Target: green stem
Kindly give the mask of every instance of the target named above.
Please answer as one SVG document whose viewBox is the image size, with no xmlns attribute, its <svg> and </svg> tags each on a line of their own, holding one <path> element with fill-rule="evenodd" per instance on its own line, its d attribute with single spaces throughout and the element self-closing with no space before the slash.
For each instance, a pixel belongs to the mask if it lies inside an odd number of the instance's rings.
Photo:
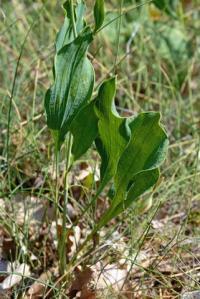
<svg viewBox="0 0 200 299">
<path fill-rule="evenodd" d="M 73 257 L 68 265 L 68 272 L 70 273 L 71 270 L 74 266 L 75 265 L 79 254 L 88 243 L 88 242 L 92 240 L 93 236 L 97 233 L 98 229 L 97 225 L 87 237 L 83 243 L 79 246 L 76 252 L 73 256 Z"/>
<path fill-rule="evenodd" d="M 58 213 L 59 199 L 59 165 L 60 155 L 60 151 L 57 146 L 56 144 L 55 149 L 55 165 L 56 181 L 56 187 L 55 200 L 55 204 L 56 220 L 57 225 L 58 223 L 58 215 L 59 217 Z"/>
<path fill-rule="evenodd" d="M 115 209 L 116 208 L 111 206 L 104 214 L 100 220 L 93 228 L 91 232 L 87 237 L 84 242 L 80 245 L 72 259 L 69 264 L 69 269 L 73 267 L 79 254 L 82 250 L 87 244 L 88 242 L 92 240 L 96 233 L 109 222 L 112 218 L 113 213 Z"/>
<path fill-rule="evenodd" d="M 82 213 L 78 219 L 74 222 L 73 223 L 70 229 L 71 229 L 76 226 L 78 225 L 78 224 L 89 210 L 97 200 L 100 195 L 102 192 L 104 188 L 103 189 L 101 185 L 100 188 L 99 187 L 96 193 L 91 200 L 87 205 Z"/>
<path fill-rule="evenodd" d="M 57 240 L 58 244 L 57 248 L 59 260 L 60 262 L 60 247 L 61 241 L 60 230 L 58 229 L 59 211 L 59 173 L 60 169 L 59 168 L 60 155 L 59 136 L 59 132 L 57 131 L 53 131 L 52 129 L 51 133 L 54 140 L 54 160 L 53 171 L 55 171 L 56 178 L 55 195 L 54 205 L 55 213 L 56 224 L 57 232 Z"/>
<path fill-rule="evenodd" d="M 58 221 L 58 215 L 59 197 L 59 169 L 60 153 L 59 140 L 59 136 L 58 131 L 51 130 L 51 132 L 54 142 L 54 157 L 53 172 L 55 171 L 56 178 L 55 195 L 54 205 L 56 216 L 56 225 Z"/>
<path fill-rule="evenodd" d="M 68 140 L 67 139 L 66 158 L 66 166 L 64 184 L 64 199 L 62 228 L 62 235 L 58 245 L 58 250 L 60 266 L 60 274 L 64 274 L 66 270 L 67 258 L 66 260 L 67 255 L 66 250 L 66 245 L 67 231 L 66 227 L 67 221 L 67 211 L 68 195 L 69 187 L 68 180 L 68 176 L 70 168 L 71 149 L 72 147 L 73 137 L 71 133 L 69 133 Z M 73 0 L 70 0 L 70 5 L 71 15 L 72 25 L 74 37 L 75 38 L 77 37 L 77 33 L 76 26 L 74 10 Z"/>
<path fill-rule="evenodd" d="M 67 261 L 66 259 L 67 255 L 66 250 L 66 245 L 67 231 L 66 227 L 67 221 L 67 212 L 68 196 L 69 186 L 68 181 L 68 177 L 70 165 L 71 151 L 73 139 L 73 138 L 70 132 L 69 135 L 67 142 L 66 155 L 66 166 L 64 184 L 64 201 L 63 210 L 62 229 L 62 236 L 59 243 L 59 247 L 58 249 L 59 253 L 60 269 L 60 273 L 63 275 L 65 273 Z"/>
</svg>

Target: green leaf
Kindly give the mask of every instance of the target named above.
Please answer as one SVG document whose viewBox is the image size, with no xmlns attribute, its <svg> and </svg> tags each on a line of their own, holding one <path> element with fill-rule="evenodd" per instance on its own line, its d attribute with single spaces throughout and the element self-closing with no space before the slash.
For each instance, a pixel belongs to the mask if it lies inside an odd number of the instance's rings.
<svg viewBox="0 0 200 299">
<path fill-rule="evenodd" d="M 104 0 L 96 0 L 94 8 L 94 14 L 95 24 L 95 28 L 94 30 L 95 32 L 100 29 L 104 21 L 105 15 Z"/>
<path fill-rule="evenodd" d="M 128 192 L 126 199 L 118 204 L 117 206 L 113 206 L 111 203 L 111 207 L 108 210 L 103 216 L 99 223 L 98 224 L 98 230 L 105 225 L 112 219 L 117 216 L 133 204 L 133 202 L 137 199 L 145 192 L 155 185 L 159 178 L 159 172 L 158 168 L 150 170 L 149 170 L 138 173 L 133 179 L 132 185 Z"/>
<path fill-rule="evenodd" d="M 63 25 L 57 35 L 56 42 L 56 52 L 57 52 L 64 46 L 70 43 L 74 40 L 74 36 L 72 24 L 72 19 L 70 5 L 69 1 L 66 1 L 63 5 L 63 7 L 65 11 L 65 17 Z M 84 16 L 86 7 L 82 0 L 77 5 L 74 10 L 75 15 L 76 29 L 78 36 L 84 28 L 85 26 Z"/>
<path fill-rule="evenodd" d="M 117 205 L 126 198 L 126 193 L 128 189 L 134 176 L 140 172 L 156 168 L 164 161 L 167 149 L 168 143 L 168 139 L 166 133 L 160 125 L 160 114 L 155 112 L 151 112 L 147 113 L 141 113 L 129 123 L 129 125 L 131 132 L 131 137 L 128 145 L 122 155 L 119 161 L 117 171 L 115 178 L 115 183 L 116 195 L 112 202 L 115 206 Z"/>
<path fill-rule="evenodd" d="M 176 11 L 179 1 L 180 0 L 154 0 L 153 2 L 158 9 L 159 7 L 159 9 L 164 11 L 164 12 L 173 17 L 176 17 Z"/>
<path fill-rule="evenodd" d="M 119 116 L 116 110 L 114 102 L 114 98 L 116 89 L 116 85 L 115 78 L 111 78 L 103 83 L 99 89 L 98 96 L 96 100 L 95 111 L 97 116 L 99 120 L 98 124 L 99 136 L 96 142 L 97 149 L 100 155 L 102 160 L 101 169 L 101 188 L 103 188 L 115 174 L 117 169 L 117 164 L 121 155 L 125 148 L 127 144 L 129 139 L 129 135 L 128 128 L 126 124 L 126 119 Z"/>
<path fill-rule="evenodd" d="M 72 149 L 73 159 L 76 160 L 80 158 L 91 146 L 98 134 L 98 120 L 94 110 L 95 101 L 92 101 L 86 106 L 81 110 L 75 118 L 70 127 L 70 130 L 73 136 L 73 144 Z"/>
<path fill-rule="evenodd" d="M 114 217 L 115 217 L 125 209 L 131 205 L 131 203 L 156 183 L 159 177 L 159 172 L 158 168 L 165 159 L 168 143 L 168 139 L 166 133 L 160 125 L 160 114 L 155 112 L 141 113 L 135 118 L 129 121 L 129 125 L 131 133 L 130 139 L 119 160 L 116 173 L 114 177 L 114 182 L 115 194 L 110 207 L 96 226 L 95 230 L 98 230 Z"/>
<path fill-rule="evenodd" d="M 126 199 L 124 203 L 120 203 L 121 206 L 125 206 L 125 208 L 129 207 L 135 199 L 136 199 L 140 196 L 150 188 L 155 185 L 159 178 L 160 174 L 159 169 L 157 168 L 154 169 L 146 170 L 139 173 L 134 176 L 132 184 L 130 189 L 128 190 Z"/>
<path fill-rule="evenodd" d="M 63 47 L 55 56 L 55 81 L 53 86 L 47 93 L 45 100 L 45 106 L 47 118 L 47 125 L 52 130 L 57 131 L 58 141 L 60 145 L 61 145 L 68 131 L 73 120 L 79 112 L 90 100 L 92 95 L 94 83 L 94 72 L 93 67 L 87 57 L 87 49 L 92 40 L 92 34 L 89 27 L 71 43 Z"/>
</svg>

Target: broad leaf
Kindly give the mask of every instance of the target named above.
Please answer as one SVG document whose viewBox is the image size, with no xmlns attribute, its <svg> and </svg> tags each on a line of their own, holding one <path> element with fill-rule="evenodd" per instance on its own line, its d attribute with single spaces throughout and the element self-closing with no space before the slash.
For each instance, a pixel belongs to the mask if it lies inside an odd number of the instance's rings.
<svg viewBox="0 0 200 299">
<path fill-rule="evenodd" d="M 72 24 L 72 19 L 71 12 L 70 3 L 71 2 L 67 1 L 63 4 L 63 7 L 65 11 L 65 17 L 63 25 L 57 35 L 56 42 L 56 52 L 57 52 L 64 46 L 70 43 L 74 40 L 74 36 Z M 76 29 L 78 35 L 80 34 L 83 29 L 85 25 L 84 17 L 85 9 L 85 5 L 82 1 L 77 4 L 77 5 L 74 10 L 75 15 Z"/>
<path fill-rule="evenodd" d="M 127 208 L 132 202 L 133 201 L 145 192 L 150 188 L 155 185 L 159 178 L 160 174 L 159 169 L 157 168 L 154 169 L 146 170 L 139 173 L 134 176 L 131 187 L 130 188 L 127 193 L 127 196 L 125 202 L 121 204 Z"/>
<path fill-rule="evenodd" d="M 160 113 L 150 112 L 148 113 L 142 113 L 132 120 L 129 123 L 131 134 L 130 139 L 119 160 L 116 173 L 114 177 L 114 185 L 115 189 L 113 198 L 110 207 L 93 230 L 97 231 L 106 224 L 114 217 L 120 214 L 124 210 L 130 206 L 132 202 L 136 200 L 140 196 L 150 188 L 155 185 L 159 177 L 159 172 L 158 167 L 163 161 L 165 157 L 168 144 L 168 140 L 165 132 L 160 125 Z"/>
<path fill-rule="evenodd" d="M 80 111 L 72 123 L 70 127 L 70 130 L 73 136 L 73 144 L 72 149 L 73 159 L 76 160 L 82 156 L 90 147 L 97 136 L 98 134 L 98 120 L 94 110 L 95 101 L 93 101 L 90 103 Z"/>
<path fill-rule="evenodd" d="M 95 27 L 94 31 L 96 32 L 99 28 L 100 29 L 104 21 L 105 15 L 104 4 L 104 0 L 96 0 L 94 8 L 94 15 L 95 23 Z"/>
<path fill-rule="evenodd" d="M 132 185 L 127 194 L 127 195 L 126 199 L 121 202 L 116 206 L 111 206 L 108 210 L 103 216 L 99 223 L 98 224 L 98 230 L 105 225 L 112 219 L 117 216 L 129 207 L 130 207 L 132 203 L 136 200 L 145 192 L 155 185 L 159 178 L 159 171 L 156 167 L 156 169 L 149 170 L 138 173 L 133 179 Z"/>
<path fill-rule="evenodd" d="M 101 187 L 103 188 L 108 182 L 115 174 L 117 169 L 117 164 L 121 155 L 125 148 L 127 144 L 129 139 L 128 132 L 128 128 L 126 124 L 126 119 L 119 116 L 116 110 L 114 102 L 114 98 L 116 89 L 115 82 L 115 78 L 111 78 L 103 83 L 100 88 L 96 102 L 95 111 L 99 120 L 98 125 L 99 137 L 96 142 L 97 149 L 100 155 L 102 160 L 101 169 Z"/>
<path fill-rule="evenodd" d="M 133 178 L 140 172 L 156 168 L 162 163 L 165 157 L 168 144 L 168 140 L 165 132 L 160 125 L 160 114 L 155 112 L 150 112 L 148 113 L 142 113 L 132 120 L 129 125 L 131 132 L 131 137 L 128 145 L 122 155 L 119 161 L 117 171 L 115 178 L 115 185 L 116 195 L 113 201 L 113 205 L 117 206 L 121 202 L 126 198 L 126 192 L 131 186 Z"/>
<path fill-rule="evenodd" d="M 92 40 L 92 34 L 89 28 L 85 28 L 87 29 L 71 43 L 63 47 L 55 56 L 55 81 L 52 87 L 47 93 L 45 100 L 45 106 L 47 117 L 47 124 L 50 129 L 54 131 L 54 135 L 57 135 L 59 144 L 61 145 L 67 132 L 69 131 L 70 125 L 81 109 L 90 101 L 93 90 L 94 82 L 94 72 L 93 67 L 87 57 L 87 49 Z"/>
</svg>

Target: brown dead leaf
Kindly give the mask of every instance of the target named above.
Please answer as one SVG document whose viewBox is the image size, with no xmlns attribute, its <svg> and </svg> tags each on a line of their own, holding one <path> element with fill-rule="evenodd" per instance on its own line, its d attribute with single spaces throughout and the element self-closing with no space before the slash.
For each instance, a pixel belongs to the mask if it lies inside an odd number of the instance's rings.
<svg viewBox="0 0 200 299">
<path fill-rule="evenodd" d="M 80 293 L 80 297 L 78 298 L 83 299 L 96 299 L 96 295 L 94 290 L 85 288 L 86 289 L 83 289 Z"/>
<path fill-rule="evenodd" d="M 6 259 L 11 257 L 15 257 L 16 249 L 16 245 L 14 241 L 11 237 L 8 232 L 4 227 L 0 226 L 0 256 L 1 260 L 2 258 Z"/>
<path fill-rule="evenodd" d="M 182 3 L 185 10 L 188 10 L 192 8 L 193 2 L 192 0 L 182 0 Z"/>
<path fill-rule="evenodd" d="M 71 226 L 66 225 L 67 233 L 66 242 L 67 252 L 68 258 L 74 257 L 73 256 L 77 249 L 80 244 L 81 238 L 81 230 L 79 226 L 74 226 L 72 229 Z M 55 246 L 57 246 L 57 237 L 58 235 L 60 239 L 62 236 L 63 227 L 62 223 L 62 219 L 58 219 L 57 224 L 54 220 L 54 222 L 52 222 L 51 231 L 53 238 L 55 241 Z"/>
<path fill-rule="evenodd" d="M 170 260 L 161 260 L 163 261 L 159 262 L 158 267 L 157 265 L 156 270 L 164 274 L 172 274 L 177 273 L 177 271 L 176 267 L 172 264 Z"/>
<path fill-rule="evenodd" d="M 88 291 L 90 290 L 89 285 L 90 281 L 92 280 L 92 276 L 93 272 L 90 267 L 86 267 L 85 269 L 81 271 L 80 269 L 76 268 L 75 271 L 75 277 L 74 281 L 73 281 L 68 295 L 70 299 L 74 298 L 77 294 L 78 293 L 80 293 L 80 297 L 84 295 L 85 297 L 81 297 L 79 298 L 86 299 L 92 299 L 96 297 L 90 297 L 88 296 L 92 294 Z M 87 294 L 88 297 L 86 297 Z"/>
<path fill-rule="evenodd" d="M 27 293 L 29 294 L 27 295 L 31 297 L 31 299 L 35 299 L 42 295 L 45 289 L 47 283 L 51 277 L 53 272 L 49 271 L 48 272 L 42 273 L 38 279 L 39 280 L 35 281 L 29 289 Z"/>
<path fill-rule="evenodd" d="M 13 200 L 14 206 L 14 217 L 16 218 L 16 222 L 21 226 L 27 221 L 29 224 L 30 229 L 39 228 L 42 222 L 43 223 L 45 219 L 45 218 L 52 219 L 53 221 L 54 215 L 54 209 L 47 204 L 49 203 L 43 200 L 43 199 L 32 196 L 25 197 L 18 195 L 20 196 L 16 196 Z"/>
</svg>

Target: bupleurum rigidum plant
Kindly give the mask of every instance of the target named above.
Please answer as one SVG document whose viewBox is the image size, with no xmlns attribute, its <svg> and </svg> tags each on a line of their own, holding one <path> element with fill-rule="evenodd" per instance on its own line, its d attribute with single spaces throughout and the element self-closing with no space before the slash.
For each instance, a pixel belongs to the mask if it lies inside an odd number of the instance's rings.
<svg viewBox="0 0 200 299">
<path fill-rule="evenodd" d="M 96 0 L 94 7 L 94 26 L 88 26 L 84 20 L 85 6 L 84 1 L 75 1 L 69 0 L 64 3 L 65 17 L 64 23 L 56 39 L 56 51 L 53 70 L 54 82 L 47 92 L 45 99 L 45 107 L 48 126 L 54 139 L 57 175 L 58 175 L 59 155 L 61 148 L 65 143 L 66 161 L 65 188 L 64 194 L 62 235 L 58 237 L 58 251 L 61 274 L 66 270 L 66 246 L 65 241 L 67 232 L 66 225 L 67 221 L 68 179 L 68 173 L 74 161 L 78 159 L 94 144 L 101 158 L 100 183 L 93 202 L 110 182 L 114 186 L 110 206 L 102 217 L 96 224 L 91 233 L 81 247 L 82 248 L 92 237 L 97 232 L 113 218 L 117 216 L 130 206 L 140 196 L 155 185 L 159 178 L 159 167 L 165 158 L 169 139 L 160 123 L 160 113 L 156 112 L 141 113 L 135 117 L 120 117 L 115 107 L 114 101 L 116 89 L 116 77 L 109 78 L 103 82 L 99 88 L 97 97 L 92 99 L 95 79 L 93 66 L 87 56 L 88 48 L 103 24 L 104 18 L 104 0 Z M 55 203 L 58 211 L 58 191 L 57 189 Z"/>
</svg>

